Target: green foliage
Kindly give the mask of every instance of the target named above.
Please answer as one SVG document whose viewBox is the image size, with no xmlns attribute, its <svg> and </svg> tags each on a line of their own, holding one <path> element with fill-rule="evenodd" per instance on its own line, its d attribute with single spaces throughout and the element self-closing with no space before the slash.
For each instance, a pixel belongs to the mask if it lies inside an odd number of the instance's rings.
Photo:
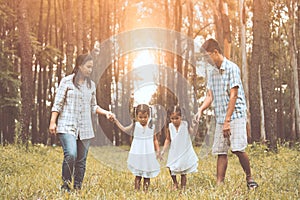
<svg viewBox="0 0 300 200">
<path fill-rule="evenodd" d="M 15 51 L 11 50 L 5 46 L 6 41 L 4 41 L 0 40 L 0 61 L 1 59 L 0 66 L 0 105 L 1 105 L 0 109 L 2 109 L 5 107 L 16 107 L 16 109 L 19 105 L 20 98 L 19 94 L 18 89 L 20 85 L 20 81 L 18 78 L 18 73 L 14 72 L 13 56 L 14 52 Z"/>
<path fill-rule="evenodd" d="M 198 172 L 193 174 L 188 174 L 187 191 L 172 191 L 171 179 L 167 169 L 163 167 L 158 177 L 151 179 L 151 185 L 148 193 L 134 191 L 133 186 L 134 177 L 130 172 L 126 171 L 115 170 L 106 166 L 102 163 L 96 157 L 97 152 L 90 152 L 88 157 L 86 174 L 82 190 L 78 192 L 64 193 L 60 193 L 61 177 L 61 164 L 63 157 L 61 147 L 52 147 L 40 145 L 31 147 L 27 150 L 21 146 L 10 146 L 0 147 L 1 154 L 0 155 L 1 164 L 0 173 L 0 199 L 299 199 L 300 171 L 300 156 L 298 151 L 283 147 L 279 147 L 279 154 L 274 154 L 265 150 L 265 146 L 257 145 L 249 147 L 248 150 L 254 177 L 259 184 L 259 188 L 253 191 L 247 190 L 244 174 L 239 164 L 237 157 L 231 154 L 229 156 L 229 164 L 225 184 L 218 187 L 215 186 L 215 174 L 216 158 L 210 155 L 199 160 Z M 107 155 L 108 147 L 104 147 Z M 201 151 L 197 147 L 196 152 Z"/>
</svg>

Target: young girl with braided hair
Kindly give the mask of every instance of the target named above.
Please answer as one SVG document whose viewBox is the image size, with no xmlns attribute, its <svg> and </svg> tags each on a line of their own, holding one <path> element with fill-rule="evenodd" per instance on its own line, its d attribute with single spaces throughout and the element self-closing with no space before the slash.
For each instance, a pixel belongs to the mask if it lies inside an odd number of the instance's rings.
<svg viewBox="0 0 300 200">
<path fill-rule="evenodd" d="M 149 106 L 145 104 L 139 104 L 135 110 L 135 118 L 132 124 L 126 127 L 124 127 L 116 118 L 115 121 L 116 125 L 124 132 L 128 134 L 133 134 L 133 138 L 127 161 L 128 168 L 135 176 L 135 189 L 140 190 L 141 181 L 142 177 L 144 179 L 143 186 L 143 190 L 146 191 L 148 190 L 150 183 L 150 178 L 156 177 L 160 171 L 160 165 L 156 158 L 160 158 L 159 148 L 159 144 L 155 132 L 155 127 L 151 120 L 150 115 L 151 111 Z"/>
<path fill-rule="evenodd" d="M 167 148 L 170 146 L 167 163 L 174 186 L 173 190 L 174 189 L 178 189 L 178 184 L 177 180 L 176 175 L 181 175 L 181 189 L 185 190 L 186 186 L 187 179 L 186 175 L 189 173 L 197 172 L 198 164 L 198 158 L 193 148 L 192 143 L 190 136 L 194 131 L 191 126 L 189 128 L 187 121 L 182 120 L 181 110 L 177 105 L 168 110 L 168 114 L 170 121 L 166 134 L 166 137 L 161 155 L 163 155 Z"/>
</svg>

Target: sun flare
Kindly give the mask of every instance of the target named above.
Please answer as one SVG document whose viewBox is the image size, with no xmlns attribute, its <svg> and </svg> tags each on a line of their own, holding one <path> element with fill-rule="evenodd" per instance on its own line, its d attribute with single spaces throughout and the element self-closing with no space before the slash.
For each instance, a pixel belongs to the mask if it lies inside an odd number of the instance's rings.
<svg viewBox="0 0 300 200">
<path fill-rule="evenodd" d="M 157 72 L 155 71 L 153 66 L 155 62 L 155 58 L 154 57 L 149 50 L 145 50 L 140 52 L 139 51 L 133 63 L 133 68 L 136 72 L 136 77 L 140 77 L 135 80 L 134 89 L 134 103 L 135 105 L 143 103 L 148 104 L 149 104 L 150 101 L 153 94 L 155 93 L 157 86 L 156 86 L 154 78 Z M 140 67 L 143 67 L 142 70 L 137 69 L 139 68 L 142 69 Z"/>
</svg>

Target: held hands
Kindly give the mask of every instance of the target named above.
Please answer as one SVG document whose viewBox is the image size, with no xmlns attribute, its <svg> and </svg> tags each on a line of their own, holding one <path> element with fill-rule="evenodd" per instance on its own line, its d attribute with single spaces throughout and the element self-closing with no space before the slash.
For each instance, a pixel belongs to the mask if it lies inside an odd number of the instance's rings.
<svg viewBox="0 0 300 200">
<path fill-rule="evenodd" d="M 194 118 L 192 120 L 192 126 L 189 131 L 191 135 L 195 136 L 197 133 L 199 125 L 199 121 L 197 119 L 196 121 L 196 116 L 194 116 Z"/>
<path fill-rule="evenodd" d="M 165 152 L 163 149 L 160 153 L 161 156 L 163 156 Z"/>
<path fill-rule="evenodd" d="M 197 113 L 195 114 L 193 122 L 194 120 L 198 122 L 199 122 L 202 115 L 202 110 L 199 108 Z"/>
<path fill-rule="evenodd" d="M 158 160 L 162 161 L 163 159 L 162 155 L 163 151 L 162 152 L 158 151 L 156 151 L 156 156 L 157 160 Z"/>
<path fill-rule="evenodd" d="M 115 118 L 115 114 L 109 111 L 105 114 L 106 116 L 106 118 L 110 120 L 112 122 L 114 122 L 116 117 Z"/>
</svg>

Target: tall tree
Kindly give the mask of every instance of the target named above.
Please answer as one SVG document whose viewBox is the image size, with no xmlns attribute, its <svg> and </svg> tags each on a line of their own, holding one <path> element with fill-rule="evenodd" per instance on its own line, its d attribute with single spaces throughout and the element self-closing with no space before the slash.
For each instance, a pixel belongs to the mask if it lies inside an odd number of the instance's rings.
<svg viewBox="0 0 300 200">
<path fill-rule="evenodd" d="M 69 74 L 72 72 L 73 66 L 72 68 L 73 60 L 74 48 L 73 29 L 73 19 L 74 21 L 73 14 L 73 1 L 71 0 L 66 0 L 65 12 L 66 28 L 66 68 L 67 74 Z"/>
<path fill-rule="evenodd" d="M 169 77 L 172 78 L 174 78 L 176 86 L 174 91 L 178 94 L 179 97 L 184 97 L 183 91 L 181 87 L 182 85 L 182 83 L 177 79 L 179 78 L 178 77 L 183 75 L 183 61 L 181 51 L 182 53 L 182 38 L 180 32 L 181 34 L 182 22 L 182 7 L 181 0 L 177 0 L 175 1 L 174 14 L 174 19 L 175 31 L 177 32 L 176 41 L 176 47 L 175 45 L 176 50 L 175 52 L 176 54 L 174 58 L 175 58 L 176 73 L 178 73 L 180 74 L 176 76 L 177 78 L 173 77 Z M 180 104 L 183 102 L 179 102 Z"/>
<path fill-rule="evenodd" d="M 214 20 L 216 31 L 216 38 L 219 42 L 221 46 L 224 51 L 224 56 L 229 59 L 230 59 L 231 49 L 231 36 L 230 21 L 228 11 L 228 4 L 226 0 L 214 0 L 214 5 L 213 3 L 212 7 L 214 11 Z"/>
<path fill-rule="evenodd" d="M 86 3 L 82 0 L 78 0 L 77 3 L 77 18 L 76 22 L 77 28 L 76 34 L 77 38 L 76 37 L 77 52 L 78 56 L 80 54 L 82 54 L 83 50 L 83 41 L 84 33 L 83 26 L 84 28 L 83 17 L 83 5 Z"/>
<path fill-rule="evenodd" d="M 288 3 L 288 13 L 290 22 L 288 28 L 288 39 L 291 59 L 290 64 L 291 62 L 292 72 L 292 76 L 293 86 L 294 94 L 293 98 L 294 100 L 295 116 L 291 116 L 296 118 L 295 119 L 295 128 L 296 132 L 292 132 L 291 137 L 291 138 L 293 142 L 296 138 L 296 134 L 297 135 L 299 136 L 300 132 L 300 111 L 299 90 L 299 82 L 297 60 L 297 51 L 299 51 L 298 45 L 297 44 L 296 23 L 296 6 L 297 4 L 295 0 L 289 0 Z"/>
<path fill-rule="evenodd" d="M 243 85 L 247 102 L 247 107 L 249 110 L 249 78 L 248 74 L 249 72 L 247 60 L 246 43 L 246 5 L 245 0 L 239 0 L 239 11 L 240 37 L 240 51 L 242 63 L 241 66 L 242 70 L 242 77 Z M 250 125 L 251 123 L 250 114 L 247 114 L 247 131 L 248 139 L 251 140 L 251 129 Z"/>
<path fill-rule="evenodd" d="M 104 49 L 101 49 L 100 57 L 102 59 L 100 65 L 97 66 L 105 69 L 102 76 L 100 78 L 98 83 L 97 92 L 97 99 L 100 106 L 105 109 L 109 110 L 111 107 L 111 94 L 112 72 L 112 66 L 111 61 L 107 60 L 111 58 L 112 51 L 108 48 Z M 99 2 L 99 20 L 100 18 L 99 25 L 99 36 L 100 42 L 104 42 L 105 41 L 109 38 L 111 34 L 110 25 L 110 5 L 109 1 L 101 0 Z M 113 128 L 112 124 L 107 122 L 107 119 L 103 116 L 99 116 L 99 118 L 100 124 L 107 137 L 108 137 L 111 142 L 113 141 Z M 109 63 L 109 66 L 105 66 L 101 65 L 101 63 Z"/>
<path fill-rule="evenodd" d="M 260 130 L 261 115 L 260 112 L 260 95 L 259 90 L 260 92 L 259 78 L 260 74 L 258 73 L 259 71 L 259 63 L 262 58 L 260 57 L 260 53 L 261 49 L 260 48 L 261 42 L 260 33 L 264 31 L 260 29 L 261 24 L 259 22 L 260 20 L 263 16 L 255 10 L 253 18 L 253 35 L 255 36 L 253 39 L 253 49 L 252 54 L 251 65 L 249 73 L 249 77 L 251 77 L 249 80 L 249 98 L 250 108 L 251 130 L 252 139 L 255 141 L 259 141 L 261 133 Z M 257 7 L 259 6 L 258 4 Z"/>
<path fill-rule="evenodd" d="M 15 7 L 15 3 L 10 1 L 9 2 L 0 0 L 0 38 L 1 43 L 0 46 L 0 104 L 0 143 L 4 144 L 14 143 L 15 134 L 15 121 L 19 121 L 19 106 L 20 98 L 18 90 L 20 85 L 20 81 L 18 77 L 19 73 L 18 74 L 19 69 L 17 65 L 14 63 L 17 57 L 16 54 L 16 37 L 15 39 L 16 32 L 15 25 L 16 17 L 13 12 Z"/>
<path fill-rule="evenodd" d="M 276 118 L 275 108 L 274 103 L 275 99 L 274 96 L 275 96 L 274 92 L 275 90 L 272 69 L 270 63 L 270 56 L 269 54 L 270 44 L 269 40 L 270 36 L 270 6 L 268 0 L 253 0 L 253 42 L 252 63 L 252 67 L 258 66 L 261 73 L 262 95 L 264 110 L 265 127 L 267 139 L 270 140 L 270 149 L 276 151 L 277 147 L 276 143 L 277 141 Z M 259 103 L 257 102 L 258 98 L 252 98 L 253 102 L 250 102 L 251 108 L 251 123 L 253 123 L 253 127 L 252 130 L 258 131 L 257 127 L 260 123 L 260 117 L 255 118 L 256 116 L 256 108 Z M 257 97 L 258 90 L 260 89 L 256 87 L 251 90 L 250 96 L 254 96 Z M 254 76 L 258 78 L 259 74 L 253 73 L 253 69 L 251 79 L 255 80 Z M 257 82 L 250 82 L 250 88 L 252 84 L 257 86 Z"/>
<path fill-rule="evenodd" d="M 18 7 L 18 22 L 20 51 L 21 65 L 21 97 L 22 101 L 21 118 L 21 136 L 22 142 L 28 146 L 28 141 L 30 133 L 29 129 L 32 110 L 33 100 L 33 96 L 31 88 L 33 88 L 32 65 L 32 52 L 30 34 L 30 29 L 28 21 L 27 10 L 27 0 L 20 0 Z"/>
</svg>

